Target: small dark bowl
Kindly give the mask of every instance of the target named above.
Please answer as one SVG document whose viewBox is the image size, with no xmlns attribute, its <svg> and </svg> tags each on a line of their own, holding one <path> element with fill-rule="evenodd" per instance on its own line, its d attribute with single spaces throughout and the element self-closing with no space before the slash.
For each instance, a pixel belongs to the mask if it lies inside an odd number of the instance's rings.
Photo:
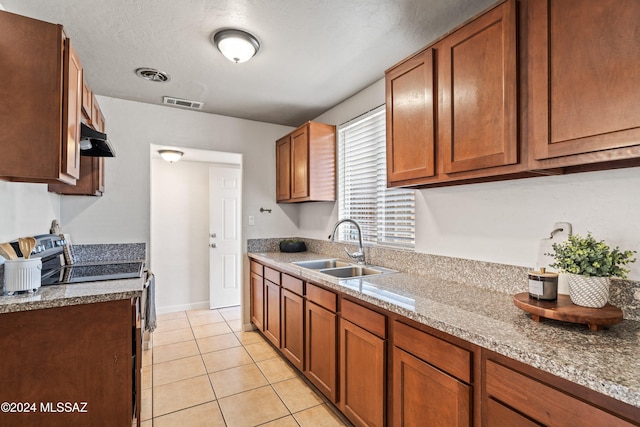
<svg viewBox="0 0 640 427">
<path fill-rule="evenodd" d="M 301 241 L 281 241 L 279 245 L 280 247 L 280 251 L 283 252 L 287 253 L 302 252 L 306 251 L 306 247 L 305 242 Z"/>
</svg>

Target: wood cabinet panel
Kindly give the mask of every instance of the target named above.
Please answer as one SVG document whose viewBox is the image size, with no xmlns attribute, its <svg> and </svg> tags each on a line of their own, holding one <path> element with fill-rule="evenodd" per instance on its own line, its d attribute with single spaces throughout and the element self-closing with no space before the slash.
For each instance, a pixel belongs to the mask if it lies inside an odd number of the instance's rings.
<svg viewBox="0 0 640 427">
<path fill-rule="evenodd" d="M 250 262 L 250 271 L 253 273 L 255 273 L 260 276 L 264 276 L 263 275 L 264 268 L 263 265 L 259 263 L 252 260 Z"/>
<path fill-rule="evenodd" d="M 362 327 L 368 331 L 376 335 L 381 338 L 386 338 L 386 318 L 385 316 L 346 299 L 342 299 L 341 306 L 341 312 L 342 318 Z"/>
<path fill-rule="evenodd" d="M 281 273 L 279 271 L 266 266 L 264 268 L 264 272 L 263 277 L 271 282 L 275 284 L 280 285 L 280 277 Z"/>
<path fill-rule="evenodd" d="M 252 271 L 250 275 L 250 292 L 251 306 L 250 304 L 251 319 L 252 323 L 260 330 L 264 330 L 264 309 L 265 305 L 264 296 L 264 280 L 262 276 Z M 253 264 L 260 265 L 255 263 Z"/>
<path fill-rule="evenodd" d="M 532 157 L 537 160 L 594 152 L 640 144 L 640 85 L 640 50 L 638 46 L 638 17 L 640 13 L 640 3 L 634 0 L 530 0 L 528 13 L 529 91 L 528 105 L 529 117 L 529 140 L 532 145 Z M 564 164 L 576 164 L 575 160 L 566 158 Z"/>
<path fill-rule="evenodd" d="M 486 425 L 493 427 L 542 427 L 542 425 L 530 419 L 493 399 L 489 398 L 487 402 L 485 418 L 486 420 Z"/>
<path fill-rule="evenodd" d="M 104 157 L 99 157 L 80 156 L 80 175 L 75 185 L 70 185 L 61 183 L 49 184 L 48 191 L 67 195 L 79 195 L 102 196 L 104 192 Z"/>
<path fill-rule="evenodd" d="M 0 424 L 8 426 L 69 426 L 80 425 L 103 426 L 131 426 L 134 410 L 134 379 L 137 375 L 134 371 L 134 343 L 139 342 L 132 336 L 137 327 L 132 321 L 132 303 L 130 299 L 122 300 L 1 314 L 0 322 L 3 332 L 0 336 L 0 348 L 12 350 L 3 352 L 2 362 L 3 368 L 0 372 L 0 402 L 36 402 L 37 411 L 28 413 L 1 413 Z M 41 410 L 41 403 L 53 402 L 54 408 L 57 402 L 87 402 L 86 412 L 46 412 Z"/>
<path fill-rule="evenodd" d="M 308 197 L 309 193 L 309 136 L 307 127 L 303 127 L 291 134 L 291 199 Z"/>
<path fill-rule="evenodd" d="M 307 283 L 307 299 L 312 302 L 316 303 L 318 305 L 334 312 L 337 311 L 337 294 L 331 291 L 322 288 L 311 283 Z"/>
<path fill-rule="evenodd" d="M 516 5 L 514 0 L 510 0 L 484 14 L 442 40 L 437 47 L 441 57 L 438 63 L 438 81 L 440 94 L 439 115 L 439 137 L 444 169 L 446 174 L 514 164 L 518 162 L 517 103 Z"/>
<path fill-rule="evenodd" d="M 328 399 L 335 403 L 338 401 L 337 378 L 337 315 L 330 311 L 308 300 L 305 307 L 305 367 L 304 374 Z"/>
<path fill-rule="evenodd" d="M 83 74 L 82 97 L 82 114 L 85 119 L 90 123 L 92 112 L 92 104 L 93 94 L 90 88 L 84 75 Z"/>
<path fill-rule="evenodd" d="M 544 425 L 556 426 L 567 425 L 578 425 L 586 427 L 607 426 L 630 426 L 634 425 L 559 390 L 493 361 L 487 359 L 485 363 L 486 375 L 485 382 L 487 395 L 501 402 Z"/>
<path fill-rule="evenodd" d="M 294 203 L 312 201 L 335 201 L 335 195 L 336 160 L 335 133 L 335 126 L 313 122 L 308 122 L 288 135 L 276 141 L 276 200 L 279 202 Z"/>
<path fill-rule="evenodd" d="M 386 348 L 385 340 L 346 320 L 341 318 L 340 339 L 340 384 L 341 388 L 340 399 L 340 410 L 357 426 L 385 426 L 385 400 L 386 360 L 385 356 Z"/>
<path fill-rule="evenodd" d="M 427 363 L 394 346 L 393 353 L 393 405 L 394 425 L 401 426 L 449 426 L 467 427 L 471 425 L 471 387 L 450 376 Z"/>
<path fill-rule="evenodd" d="M 281 288 L 280 286 L 265 279 L 264 282 L 264 298 L 265 302 L 264 317 L 264 334 L 276 347 L 280 347 L 280 342 L 281 332 L 280 328 L 281 314 L 280 305 L 281 301 Z"/>
<path fill-rule="evenodd" d="M 281 312 L 281 328 L 282 332 L 281 341 L 281 351 L 293 365 L 301 371 L 304 371 L 304 298 L 286 289 L 282 289 Z"/>
<path fill-rule="evenodd" d="M 276 142 L 276 200 L 277 202 L 291 199 L 291 139 L 289 134 Z"/>
<path fill-rule="evenodd" d="M 397 321 L 394 321 L 394 345 L 403 349 L 419 358 L 427 361 L 431 364 L 453 376 L 467 383 L 471 383 L 472 378 L 471 371 L 472 352 L 459 347 L 426 333 Z"/>
<path fill-rule="evenodd" d="M 3 83 L 0 87 L 0 95 L 5 106 L 1 110 L 3 125 L 0 135 L 0 178 L 17 181 L 49 183 L 57 181 L 74 184 L 79 175 L 79 137 L 82 84 L 82 67 L 75 52 L 60 26 L 6 12 L 0 10 L 0 37 L 3 41 L 3 70 Z"/>
<path fill-rule="evenodd" d="M 437 92 L 434 80 L 434 62 L 435 50 L 430 48 L 388 71 L 385 76 L 386 88 L 387 176 L 388 185 L 399 182 L 430 177 L 436 174 L 436 128 Z"/>
<path fill-rule="evenodd" d="M 283 273 L 282 272 L 281 283 L 282 287 L 289 290 L 294 293 L 300 296 L 304 296 L 304 284 L 302 280 Z"/>
</svg>

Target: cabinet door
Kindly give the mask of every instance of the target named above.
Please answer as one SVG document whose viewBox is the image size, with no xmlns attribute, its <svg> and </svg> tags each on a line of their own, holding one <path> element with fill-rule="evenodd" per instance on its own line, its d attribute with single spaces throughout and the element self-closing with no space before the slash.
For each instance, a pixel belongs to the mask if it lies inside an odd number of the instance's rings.
<svg viewBox="0 0 640 427">
<path fill-rule="evenodd" d="M 518 161 L 517 114 L 516 14 L 515 1 L 509 0 L 476 19 L 441 41 L 440 48 L 438 81 L 440 90 L 439 135 L 444 172 L 453 173 L 514 164 Z"/>
<path fill-rule="evenodd" d="M 309 197 L 309 176 L 308 172 L 309 158 L 309 146 L 308 127 L 304 126 L 291 134 L 291 199 Z"/>
<path fill-rule="evenodd" d="M 264 314 L 264 281 L 263 277 L 251 271 L 250 280 L 251 305 L 250 309 L 251 313 L 251 320 L 259 330 L 263 330 Z"/>
<path fill-rule="evenodd" d="M 82 67 L 75 51 L 71 45 L 69 39 L 65 39 L 65 78 L 66 84 L 65 99 L 63 114 L 63 124 L 66 130 L 63 132 L 61 173 L 69 177 L 76 179 L 80 178 L 80 131 L 82 99 Z"/>
<path fill-rule="evenodd" d="M 434 84 L 434 49 L 428 49 L 419 55 L 401 64 L 386 74 L 385 78 L 386 82 L 387 181 L 390 186 L 395 182 L 431 177 L 435 175 L 436 168 L 435 153 L 435 104 L 434 100 L 437 95 Z"/>
<path fill-rule="evenodd" d="M 60 183 L 48 184 L 48 191 L 68 195 L 76 195 L 101 196 L 104 190 L 104 158 L 98 157 L 80 156 L 80 175 L 75 185 L 71 185 Z"/>
<path fill-rule="evenodd" d="M 340 403 L 340 410 L 357 426 L 383 426 L 385 419 L 385 343 L 386 341 L 348 321 L 342 319 L 340 333 L 341 358 L 340 365 L 340 382 L 341 386 Z"/>
<path fill-rule="evenodd" d="M 529 95 L 529 139 L 535 159 L 544 159 L 635 145 L 640 141 L 640 51 L 638 47 L 638 18 L 640 14 L 640 3 L 636 0 L 531 0 L 529 7 Z"/>
<path fill-rule="evenodd" d="M 471 387 L 437 369 L 425 362 L 394 346 L 393 353 L 393 403 L 394 425 L 399 426 L 471 426 Z"/>
<path fill-rule="evenodd" d="M 291 199 L 291 140 L 289 134 L 287 136 L 277 141 L 276 142 L 276 188 L 277 192 L 276 197 L 276 201 L 283 201 Z"/>
<path fill-rule="evenodd" d="M 305 311 L 305 369 L 304 373 L 311 382 L 329 399 L 333 402 L 337 402 L 337 356 L 336 352 L 337 344 L 337 331 L 336 314 L 317 305 L 307 300 Z"/>
<path fill-rule="evenodd" d="M 82 91 L 82 116 L 86 119 L 88 123 L 91 123 L 92 113 L 92 103 L 93 95 L 91 90 L 86 81 L 85 77 L 83 72 L 83 77 L 82 82 L 83 80 Z"/>
<path fill-rule="evenodd" d="M 533 421 L 513 410 L 503 405 L 491 398 L 489 398 L 486 407 L 484 424 L 493 427 L 542 427 L 542 424 Z"/>
<path fill-rule="evenodd" d="M 276 347 L 280 347 L 280 313 L 281 287 L 278 285 L 268 280 L 264 280 L 265 302 L 264 325 L 264 334 Z"/>
<path fill-rule="evenodd" d="M 297 369 L 304 371 L 304 299 L 300 296 L 286 289 L 282 289 L 281 318 L 281 329 L 282 333 L 281 340 L 281 346 L 282 352 Z"/>
</svg>

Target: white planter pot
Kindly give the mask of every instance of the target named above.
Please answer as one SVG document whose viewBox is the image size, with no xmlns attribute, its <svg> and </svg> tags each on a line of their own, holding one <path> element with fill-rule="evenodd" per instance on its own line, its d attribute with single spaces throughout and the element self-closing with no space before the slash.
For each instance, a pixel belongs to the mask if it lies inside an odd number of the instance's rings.
<svg viewBox="0 0 640 427">
<path fill-rule="evenodd" d="M 580 275 L 569 274 L 568 282 L 570 299 L 575 304 L 581 306 L 595 308 L 602 308 L 607 304 L 609 297 L 610 277 L 588 277 Z"/>
</svg>

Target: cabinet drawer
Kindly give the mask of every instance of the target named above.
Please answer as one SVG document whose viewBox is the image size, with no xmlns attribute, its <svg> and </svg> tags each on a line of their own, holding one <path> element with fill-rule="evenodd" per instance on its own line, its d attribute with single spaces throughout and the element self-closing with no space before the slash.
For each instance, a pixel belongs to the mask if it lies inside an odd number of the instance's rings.
<svg viewBox="0 0 640 427">
<path fill-rule="evenodd" d="M 250 260 L 250 271 L 261 276 L 263 276 L 263 266 L 260 264 L 252 260 L 251 262 Z"/>
<path fill-rule="evenodd" d="M 345 299 L 342 300 L 341 312 L 343 318 L 384 339 L 386 338 L 386 317 L 383 315 Z"/>
<path fill-rule="evenodd" d="M 302 280 L 288 275 L 286 274 L 282 274 L 282 286 L 287 289 L 301 296 L 304 295 L 304 289 Z"/>
<path fill-rule="evenodd" d="M 317 286 L 307 282 L 307 299 L 331 311 L 336 312 L 337 310 L 337 295 L 334 293 Z"/>
<path fill-rule="evenodd" d="M 275 284 L 280 285 L 281 281 L 280 280 L 280 272 L 269 267 L 264 266 L 264 277 L 268 280 Z"/>
<path fill-rule="evenodd" d="M 469 351 L 447 342 L 441 339 L 399 322 L 395 320 L 394 325 L 394 345 L 403 349 L 421 359 L 455 377 L 467 383 L 471 383 L 471 363 L 472 353 Z"/>
<path fill-rule="evenodd" d="M 599 409 L 534 379 L 493 361 L 486 360 L 486 392 L 490 396 L 545 425 L 564 425 L 597 426 L 630 426 L 634 425 Z"/>
</svg>

